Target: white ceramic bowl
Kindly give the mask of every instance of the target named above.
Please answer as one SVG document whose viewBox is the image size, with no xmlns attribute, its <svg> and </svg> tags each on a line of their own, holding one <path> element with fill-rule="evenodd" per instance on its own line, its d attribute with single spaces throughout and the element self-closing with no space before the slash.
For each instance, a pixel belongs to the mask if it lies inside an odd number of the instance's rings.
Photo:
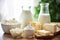
<svg viewBox="0 0 60 40">
<path fill-rule="evenodd" d="M 20 28 L 20 24 L 18 23 L 14 24 L 15 25 L 11 24 L 9 25 L 5 24 L 1 24 L 2 28 L 5 33 L 10 33 L 10 29 L 18 27 L 16 28 Z"/>
</svg>

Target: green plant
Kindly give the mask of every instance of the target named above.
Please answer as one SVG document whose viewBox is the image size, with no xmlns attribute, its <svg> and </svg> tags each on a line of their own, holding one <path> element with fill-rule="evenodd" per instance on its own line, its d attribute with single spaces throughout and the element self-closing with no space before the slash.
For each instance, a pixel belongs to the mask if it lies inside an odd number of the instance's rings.
<svg viewBox="0 0 60 40">
<path fill-rule="evenodd" d="M 60 4 L 55 2 L 57 1 L 55 0 L 41 0 L 41 2 L 39 2 L 39 3 L 35 8 L 35 16 L 34 14 L 35 19 L 38 19 L 38 17 L 40 10 L 40 3 L 49 3 L 50 5 L 49 6 L 49 10 L 51 18 L 51 21 L 54 22 L 58 22 L 59 21 L 60 23 L 60 17 L 59 15 L 57 20 L 56 16 L 57 17 L 56 13 L 57 15 L 57 11 L 60 16 Z"/>
<path fill-rule="evenodd" d="M 34 18 L 37 19 L 40 11 L 40 1 L 39 4 L 35 7 L 35 11 Z"/>
</svg>

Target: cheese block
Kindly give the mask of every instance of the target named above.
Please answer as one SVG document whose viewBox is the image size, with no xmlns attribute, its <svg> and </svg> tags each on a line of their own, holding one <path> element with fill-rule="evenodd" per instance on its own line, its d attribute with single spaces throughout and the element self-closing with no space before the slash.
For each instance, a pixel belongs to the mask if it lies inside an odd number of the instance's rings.
<svg viewBox="0 0 60 40">
<path fill-rule="evenodd" d="M 11 29 L 10 32 L 12 36 L 12 37 L 17 38 L 19 35 L 20 37 L 23 31 L 22 29 L 18 28 L 13 28 L 15 29 Z"/>
<path fill-rule="evenodd" d="M 53 32 L 52 33 L 56 32 L 56 24 L 52 23 L 47 23 L 43 25 L 43 29 L 46 30 Z"/>
</svg>

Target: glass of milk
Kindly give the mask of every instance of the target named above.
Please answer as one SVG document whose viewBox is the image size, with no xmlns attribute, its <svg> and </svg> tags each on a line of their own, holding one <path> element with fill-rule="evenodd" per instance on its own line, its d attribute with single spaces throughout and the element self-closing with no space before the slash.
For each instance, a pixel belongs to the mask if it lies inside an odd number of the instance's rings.
<svg viewBox="0 0 60 40">
<path fill-rule="evenodd" d="M 51 21 L 49 11 L 49 3 L 40 3 L 40 5 L 41 7 L 39 16 L 38 21 L 39 22 L 42 24 L 46 23 L 50 23 Z"/>
</svg>

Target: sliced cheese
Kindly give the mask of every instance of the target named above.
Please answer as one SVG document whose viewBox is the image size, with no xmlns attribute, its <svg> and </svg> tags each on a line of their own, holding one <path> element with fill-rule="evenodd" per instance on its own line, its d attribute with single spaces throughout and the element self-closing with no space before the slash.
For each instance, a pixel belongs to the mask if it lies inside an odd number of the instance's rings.
<svg viewBox="0 0 60 40">
<path fill-rule="evenodd" d="M 37 31 L 39 35 L 45 36 L 46 35 L 50 35 L 52 33 L 49 31 L 43 30 L 39 30 Z"/>
<path fill-rule="evenodd" d="M 47 23 L 43 25 L 43 29 L 46 30 L 53 32 L 52 33 L 56 32 L 56 24 L 52 23 Z"/>
</svg>

